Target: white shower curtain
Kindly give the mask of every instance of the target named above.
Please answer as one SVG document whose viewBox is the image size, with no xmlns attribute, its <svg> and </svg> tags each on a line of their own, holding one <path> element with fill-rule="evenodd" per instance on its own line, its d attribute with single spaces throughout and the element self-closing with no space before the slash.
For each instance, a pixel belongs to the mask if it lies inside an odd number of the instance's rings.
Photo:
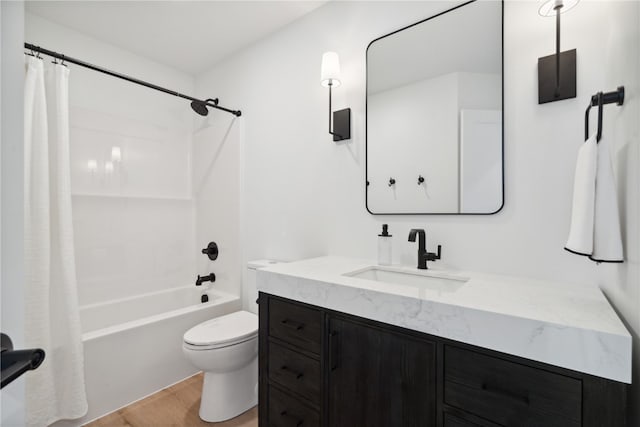
<svg viewBox="0 0 640 427">
<path fill-rule="evenodd" d="M 75 271 L 75 260 L 71 208 L 69 148 L 68 67 L 58 64 L 52 64 L 31 56 L 26 56 L 24 117 L 25 189 L 25 252 L 26 272 L 25 295 L 25 339 L 27 347 L 39 347 L 44 349 L 46 354 L 43 364 L 36 370 L 26 375 L 26 395 L 27 425 L 35 427 L 46 426 L 60 419 L 74 419 L 83 416 L 87 410 L 84 376 L 84 366 Z"/>
</svg>

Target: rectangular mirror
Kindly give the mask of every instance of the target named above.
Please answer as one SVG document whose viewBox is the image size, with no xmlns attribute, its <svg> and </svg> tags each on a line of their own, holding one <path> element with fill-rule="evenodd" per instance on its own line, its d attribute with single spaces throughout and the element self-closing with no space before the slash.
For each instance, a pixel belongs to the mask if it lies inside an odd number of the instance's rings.
<svg viewBox="0 0 640 427">
<path fill-rule="evenodd" d="M 372 41 L 367 49 L 366 134 L 366 206 L 371 214 L 490 214 L 498 212 L 503 205 L 503 3 L 499 1 L 471 1 Z"/>
</svg>

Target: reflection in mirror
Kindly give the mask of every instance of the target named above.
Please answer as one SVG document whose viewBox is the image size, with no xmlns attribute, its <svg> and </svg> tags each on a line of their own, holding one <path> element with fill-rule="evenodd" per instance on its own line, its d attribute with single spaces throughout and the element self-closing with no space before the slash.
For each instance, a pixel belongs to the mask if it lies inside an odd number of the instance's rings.
<svg viewBox="0 0 640 427">
<path fill-rule="evenodd" d="M 497 212 L 503 205 L 502 42 L 502 1 L 473 1 L 373 41 L 367 51 L 367 209 L 373 214 L 488 214 Z"/>
</svg>

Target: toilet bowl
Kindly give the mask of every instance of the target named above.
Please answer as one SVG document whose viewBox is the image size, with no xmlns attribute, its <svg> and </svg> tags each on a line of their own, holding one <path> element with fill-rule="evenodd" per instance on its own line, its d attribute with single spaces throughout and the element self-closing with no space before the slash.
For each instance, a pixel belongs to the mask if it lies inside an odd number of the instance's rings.
<svg viewBox="0 0 640 427">
<path fill-rule="evenodd" d="M 213 422 L 223 421 L 234 417 L 257 405 L 258 393 L 258 308 L 256 301 L 258 294 L 256 283 L 256 270 L 279 263 L 272 260 L 257 260 L 248 262 L 247 280 L 243 282 L 244 305 L 250 311 L 241 311 L 206 321 L 188 330 L 183 336 L 183 352 L 190 362 L 204 372 L 204 378 L 199 415 L 204 421 Z"/>
<path fill-rule="evenodd" d="M 258 363 L 258 318 L 255 314 L 245 311 L 239 311 L 204 322 L 188 330 L 183 337 L 183 352 L 189 361 L 204 372 L 204 378 L 199 415 L 206 422 L 217 422 L 227 420 L 244 412 L 257 404 Z"/>
</svg>

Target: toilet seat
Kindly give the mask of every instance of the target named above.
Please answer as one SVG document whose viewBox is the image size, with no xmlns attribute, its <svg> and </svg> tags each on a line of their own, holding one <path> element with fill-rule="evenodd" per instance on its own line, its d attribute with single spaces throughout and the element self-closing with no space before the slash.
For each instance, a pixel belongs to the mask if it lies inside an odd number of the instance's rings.
<svg viewBox="0 0 640 427">
<path fill-rule="evenodd" d="M 184 347 L 195 350 L 206 350 L 231 346 L 256 338 L 258 334 L 258 318 L 255 314 L 245 311 L 239 311 L 212 319 L 195 326 L 187 331 L 183 337 Z"/>
</svg>

